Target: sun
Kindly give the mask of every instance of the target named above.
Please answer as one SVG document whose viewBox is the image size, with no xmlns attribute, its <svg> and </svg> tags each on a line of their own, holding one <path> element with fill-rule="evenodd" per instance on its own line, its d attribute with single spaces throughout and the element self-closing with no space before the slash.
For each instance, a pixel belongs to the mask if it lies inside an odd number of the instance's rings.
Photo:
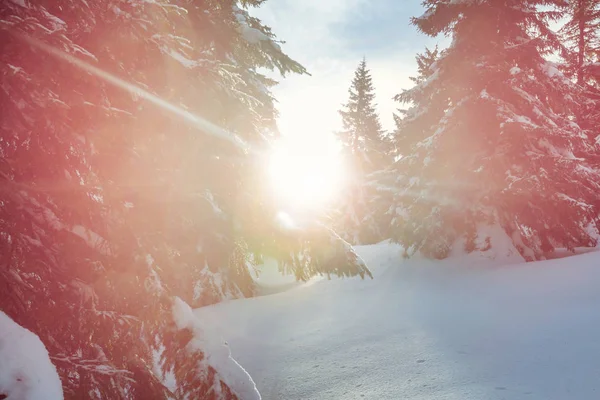
<svg viewBox="0 0 600 400">
<path fill-rule="evenodd" d="M 294 135 L 284 136 L 273 146 L 270 156 L 268 170 L 273 191 L 278 201 L 283 203 L 284 207 L 302 211 L 314 210 L 323 208 L 330 204 L 338 195 L 343 185 L 344 177 L 340 145 L 332 134 L 319 136 L 311 134 L 301 135 Z"/>
</svg>

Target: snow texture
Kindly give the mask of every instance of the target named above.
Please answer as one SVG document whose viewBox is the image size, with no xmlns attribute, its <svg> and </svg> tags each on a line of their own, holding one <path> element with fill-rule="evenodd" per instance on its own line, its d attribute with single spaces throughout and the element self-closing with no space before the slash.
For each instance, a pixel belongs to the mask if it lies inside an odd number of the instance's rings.
<svg viewBox="0 0 600 400">
<path fill-rule="evenodd" d="M 260 400 L 261 398 L 254 382 L 248 373 L 232 357 L 228 345 L 221 338 L 221 337 L 208 329 L 212 322 L 204 324 L 195 316 L 192 310 L 186 302 L 177 297 L 174 299 L 172 311 L 175 323 L 178 329 L 189 329 L 193 332 L 194 336 L 189 345 L 192 349 L 203 351 L 206 357 L 200 362 L 208 364 L 205 367 L 211 366 L 217 371 L 212 388 L 213 391 L 217 394 L 216 398 L 220 398 L 221 388 L 220 381 L 223 381 L 240 399 L 247 400 Z"/>
<path fill-rule="evenodd" d="M 234 355 L 254 378 L 264 399 L 325 399 L 542 400 L 597 399 L 599 368 L 597 350 L 600 346 L 600 316 L 596 308 L 600 301 L 600 253 L 596 252 L 543 262 L 504 266 L 475 254 L 437 261 L 415 258 L 403 261 L 400 247 L 383 243 L 356 248 L 374 272 L 375 280 L 324 281 L 271 296 L 238 300 L 196 310 L 195 315 L 208 322 L 227 340 Z M 485 228 L 497 244 L 507 237 L 492 226 Z"/>
<path fill-rule="evenodd" d="M 0 395 L 6 395 L 8 400 L 63 400 L 62 384 L 55 367 L 51 362 L 46 348 L 37 335 L 19 325 L 0 310 Z"/>
</svg>

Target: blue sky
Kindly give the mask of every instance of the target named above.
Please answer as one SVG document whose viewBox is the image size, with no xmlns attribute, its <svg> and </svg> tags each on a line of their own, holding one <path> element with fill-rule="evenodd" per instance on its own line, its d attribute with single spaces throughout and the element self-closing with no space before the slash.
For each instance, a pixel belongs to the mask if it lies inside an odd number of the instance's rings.
<svg viewBox="0 0 600 400">
<path fill-rule="evenodd" d="M 284 51 L 307 67 L 312 76 L 294 76 L 284 79 L 275 91 L 281 116 L 279 121 L 280 129 L 284 134 L 320 135 L 341 129 L 341 122 L 337 111 L 347 99 L 347 91 L 356 67 L 362 57 L 366 56 L 375 86 L 380 117 L 385 129 L 393 128 L 392 112 L 398 107 L 391 98 L 403 89 L 412 86 L 408 77 L 414 75 L 416 69 L 415 54 L 422 51 L 426 45 L 431 46 L 443 41 L 443 38 L 428 38 L 410 25 L 410 17 L 422 14 L 423 10 L 418 0 L 269 0 L 260 8 L 251 12 L 271 27 L 281 40 L 285 40 Z"/>
</svg>

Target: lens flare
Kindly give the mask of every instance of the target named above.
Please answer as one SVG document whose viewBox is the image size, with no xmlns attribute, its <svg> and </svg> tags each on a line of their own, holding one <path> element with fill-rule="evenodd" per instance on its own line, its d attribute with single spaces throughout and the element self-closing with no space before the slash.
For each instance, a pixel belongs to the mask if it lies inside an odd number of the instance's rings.
<svg viewBox="0 0 600 400">
<path fill-rule="evenodd" d="M 339 148 L 332 135 L 323 137 L 314 135 L 295 135 L 285 136 L 272 148 L 269 163 L 269 174 L 275 197 L 287 208 L 298 210 L 312 210 L 322 208 L 334 200 L 341 187 L 343 179 L 343 170 Z"/>
</svg>

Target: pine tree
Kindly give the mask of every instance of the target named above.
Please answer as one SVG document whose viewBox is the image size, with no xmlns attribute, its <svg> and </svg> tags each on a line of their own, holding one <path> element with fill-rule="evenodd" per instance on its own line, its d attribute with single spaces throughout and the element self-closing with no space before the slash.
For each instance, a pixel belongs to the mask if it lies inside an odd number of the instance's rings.
<svg viewBox="0 0 600 400">
<path fill-rule="evenodd" d="M 371 275 L 350 247 L 324 227 L 314 228 L 326 241 L 305 240 L 309 232 L 281 232 L 260 188 L 251 184 L 257 164 L 255 151 L 276 135 L 274 101 L 269 89 L 275 82 L 256 71 L 262 68 L 276 69 L 282 74 L 306 72 L 303 67 L 283 53 L 270 29 L 248 14 L 247 8 L 263 1 L 202 1 L 191 3 L 129 0 L 108 2 L 1 2 L 0 7 L 0 66 L 3 89 L 0 93 L 0 174 L 3 189 L 0 195 L 0 255 L 0 310 L 41 338 L 59 372 L 67 399 L 164 399 L 168 398 L 233 399 L 244 394 L 227 379 L 232 372 L 212 363 L 205 349 L 190 344 L 199 331 L 178 323 L 179 296 L 194 307 L 253 294 L 252 265 L 269 246 L 286 248 L 286 254 L 305 252 L 313 257 L 287 261 L 298 274 Z"/>
<path fill-rule="evenodd" d="M 426 48 L 424 53 L 420 54 L 417 54 L 416 58 L 417 66 L 417 71 L 418 75 L 415 77 L 409 77 L 409 79 L 417 85 L 422 83 L 432 75 L 432 67 L 439 57 L 440 53 L 437 44 L 433 50 Z"/>
<path fill-rule="evenodd" d="M 437 44 L 434 49 L 425 48 L 424 52 L 416 55 L 415 59 L 417 64 L 417 76 L 408 78 L 417 85 L 423 84 L 428 79 L 431 77 L 434 71 L 434 64 L 440 56 L 440 53 Z M 395 114 L 394 119 L 396 127 L 396 131 L 393 137 L 397 154 L 394 156 L 401 156 L 403 150 L 404 144 L 402 140 L 405 134 L 402 130 L 403 124 L 403 117 L 408 114 L 408 110 L 402 109 L 398 109 L 400 115 Z M 394 101 L 402 103 L 403 101 L 402 95 L 398 95 L 394 97 Z M 410 135 L 408 131 L 405 136 L 410 140 Z"/>
<path fill-rule="evenodd" d="M 375 195 L 372 203 L 376 204 L 380 214 L 387 216 L 383 221 L 391 225 L 397 224 L 397 220 L 393 217 L 397 211 L 397 206 L 395 197 L 398 191 L 396 185 L 399 167 L 397 164 L 402 158 L 410 153 L 411 140 L 414 140 L 413 132 L 409 131 L 404 131 L 405 117 L 410 114 L 411 110 L 403 109 L 399 108 L 397 113 L 393 115 L 396 128 L 392 136 L 392 153 L 391 151 L 392 160 L 390 164 L 384 169 L 373 174 L 373 179 L 368 183 Z M 408 78 L 417 85 L 423 83 L 433 75 L 435 63 L 441 55 L 437 45 L 432 51 L 427 47 L 423 53 L 418 53 L 415 58 L 417 66 L 417 76 Z M 400 103 L 404 103 L 402 95 L 397 95 L 393 99 Z M 412 104 L 413 109 L 417 104 Z"/>
<path fill-rule="evenodd" d="M 600 50 L 600 36 L 599 32 L 600 24 L 600 1 L 596 0 L 571 0 L 567 2 L 566 11 L 568 20 L 561 29 L 560 33 L 566 45 L 566 52 L 562 53 L 566 60 L 567 64 L 565 70 L 566 75 L 575 77 L 578 84 L 582 86 L 589 84 L 591 80 L 595 79 L 592 66 L 597 62 Z"/>
<path fill-rule="evenodd" d="M 594 0 L 573 0 L 566 3 L 567 21 L 560 31 L 565 48 L 561 53 L 565 62 L 562 69 L 566 75 L 576 79 L 577 84 L 584 88 L 588 100 L 576 113 L 576 122 L 584 129 L 596 136 L 600 133 L 597 128 L 600 118 L 599 108 L 600 96 L 600 36 L 598 32 L 600 25 L 600 1 Z"/>
<path fill-rule="evenodd" d="M 560 44 L 547 22 L 560 16 L 560 12 L 539 10 L 540 5 L 561 5 L 560 1 L 521 1 L 501 2 L 489 0 L 452 2 L 428 0 L 423 3 L 427 11 L 412 21 L 421 31 L 431 36 L 446 33 L 452 35 L 452 43 L 429 68 L 429 76 L 398 96 L 399 101 L 413 105 L 406 114 L 397 133 L 405 143 L 401 151 L 403 156 L 394 166 L 396 176 L 393 230 L 394 239 L 405 245 L 409 253 L 420 251 L 430 257 L 445 258 L 457 244 L 463 243 L 465 251 L 487 250 L 494 241 L 480 235 L 489 225 L 500 226 L 527 260 L 539 259 L 556 247 L 593 246 L 596 242 L 587 229 L 595 217 L 594 203 L 598 189 L 598 174 L 586 162 L 594 151 L 594 142 L 572 119 L 583 98 L 580 88 L 559 72 L 557 65 L 543 58 L 546 52 L 559 50 Z"/>
<path fill-rule="evenodd" d="M 367 171 L 375 169 L 379 166 L 385 149 L 382 149 L 382 138 L 384 134 L 374 103 L 375 97 L 371 74 L 367 67 L 366 59 L 363 58 L 356 70 L 349 91 L 349 100 L 339 112 L 342 117 L 343 129 L 339 134 L 340 141 L 352 158 L 353 166 L 360 171 Z"/>
<path fill-rule="evenodd" d="M 371 196 L 368 189 L 369 175 L 385 166 L 390 157 L 391 146 L 384 133 L 376 111 L 374 102 L 375 97 L 371 74 L 367 66 L 366 59 L 363 58 L 355 72 L 349 91 L 349 100 L 339 112 L 342 118 L 343 130 L 338 134 L 348 166 L 348 194 L 343 196 L 344 200 L 342 206 L 338 209 L 337 226 L 345 239 L 353 243 L 371 243 L 382 238 L 381 225 L 373 216 L 370 204 Z"/>
</svg>

